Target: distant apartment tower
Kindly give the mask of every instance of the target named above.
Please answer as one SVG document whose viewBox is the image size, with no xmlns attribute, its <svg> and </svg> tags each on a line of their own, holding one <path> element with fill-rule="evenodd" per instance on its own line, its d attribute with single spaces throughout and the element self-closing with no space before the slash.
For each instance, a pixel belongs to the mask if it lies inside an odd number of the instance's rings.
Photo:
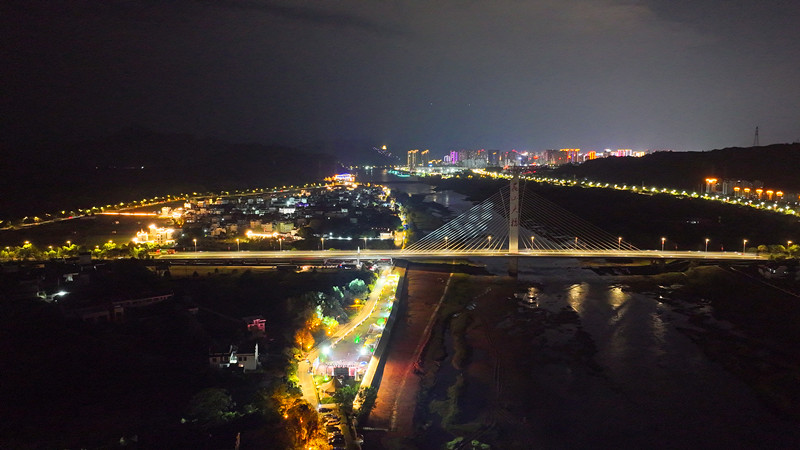
<svg viewBox="0 0 800 450">
<path fill-rule="evenodd" d="M 409 169 L 412 169 L 419 165 L 419 150 L 409 150 L 407 156 L 407 165 Z"/>
<path fill-rule="evenodd" d="M 559 161 L 559 164 L 577 163 L 577 160 L 580 149 L 576 148 L 573 149 L 570 148 L 566 149 L 559 149 L 562 157 Z"/>
<path fill-rule="evenodd" d="M 459 156 L 460 156 L 458 151 L 452 150 L 454 151 L 450 151 L 449 157 L 450 155 L 450 160 L 451 164 L 457 164 L 460 160 Z"/>
<path fill-rule="evenodd" d="M 487 153 L 487 161 L 490 166 L 498 166 L 499 164 L 500 154 L 500 150 L 488 150 Z"/>
</svg>

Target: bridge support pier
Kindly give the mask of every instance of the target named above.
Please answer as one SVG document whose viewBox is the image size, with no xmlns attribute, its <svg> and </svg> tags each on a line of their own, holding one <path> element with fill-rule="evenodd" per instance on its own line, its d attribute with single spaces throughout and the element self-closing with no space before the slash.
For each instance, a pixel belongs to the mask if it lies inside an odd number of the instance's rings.
<svg viewBox="0 0 800 450">
<path fill-rule="evenodd" d="M 518 276 L 518 269 L 519 257 L 515 256 L 511 256 L 510 258 L 509 256 L 508 269 L 508 275 L 516 279 Z"/>
</svg>

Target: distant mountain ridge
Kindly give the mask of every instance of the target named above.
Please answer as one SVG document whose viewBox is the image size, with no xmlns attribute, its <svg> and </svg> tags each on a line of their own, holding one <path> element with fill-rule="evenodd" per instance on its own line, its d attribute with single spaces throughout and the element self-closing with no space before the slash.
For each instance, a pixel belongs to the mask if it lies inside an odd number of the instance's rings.
<svg viewBox="0 0 800 450">
<path fill-rule="evenodd" d="M 745 148 L 728 148 L 702 152 L 658 152 L 638 158 L 630 157 L 616 157 L 591 160 L 576 166 L 565 166 L 558 168 L 555 172 L 558 176 L 584 178 L 597 181 L 622 184 L 632 184 L 697 190 L 709 176 L 720 180 L 727 179 L 760 181 L 769 188 L 796 192 L 800 191 L 800 143 L 793 143 Z"/>
<path fill-rule="evenodd" d="M 130 128 L 103 139 L 59 144 L 39 144 L 24 148 L 8 149 L 17 157 L 0 162 L 5 177 L 0 178 L 0 219 L 8 219 L 60 210 L 69 210 L 183 192 L 208 192 L 276 186 L 314 181 L 335 173 L 340 170 L 335 157 L 327 154 L 303 151 L 288 146 L 232 143 L 212 138 L 198 138 L 190 135 L 161 133 L 145 129 Z"/>
<path fill-rule="evenodd" d="M 305 144 L 298 147 L 302 150 L 317 153 L 323 153 L 335 156 L 340 163 L 344 165 L 394 165 L 402 163 L 397 155 L 390 157 L 384 152 L 379 151 L 376 144 L 362 140 L 330 140 L 328 141 L 319 141 Z"/>
</svg>

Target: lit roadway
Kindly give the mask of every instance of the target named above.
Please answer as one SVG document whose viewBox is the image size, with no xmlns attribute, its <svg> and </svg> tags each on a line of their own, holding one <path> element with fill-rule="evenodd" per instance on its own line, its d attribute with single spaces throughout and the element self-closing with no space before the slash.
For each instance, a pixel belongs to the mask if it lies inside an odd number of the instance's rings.
<svg viewBox="0 0 800 450">
<path fill-rule="evenodd" d="M 298 365 L 298 376 L 303 396 L 308 402 L 317 407 L 319 402 L 316 389 L 312 375 L 308 373 L 310 364 L 318 357 L 323 348 L 329 347 L 336 344 L 350 333 L 370 316 L 374 310 L 383 288 L 390 269 L 385 269 L 377 279 L 368 299 L 353 319 L 347 323 L 340 326 L 334 334 L 329 338 L 315 345 L 308 353 L 305 359 L 300 361 Z M 275 252 L 249 252 L 252 253 L 277 253 Z"/>
<path fill-rule="evenodd" d="M 521 250 L 516 254 L 509 253 L 505 250 L 488 250 L 482 251 L 433 250 L 426 251 L 384 250 L 356 250 L 270 251 L 189 251 L 158 256 L 155 258 L 161 260 L 207 263 L 213 261 L 223 263 L 227 260 L 234 262 L 259 260 L 279 262 L 292 261 L 299 263 L 303 261 L 336 260 L 350 260 L 358 258 L 369 260 L 394 258 L 411 259 L 428 259 L 462 257 L 549 257 L 572 258 L 622 258 L 645 259 L 682 259 L 705 260 L 739 260 L 748 261 L 767 260 L 767 256 L 760 256 L 754 253 L 702 251 L 617 250 L 592 251 L 588 250 Z"/>
</svg>

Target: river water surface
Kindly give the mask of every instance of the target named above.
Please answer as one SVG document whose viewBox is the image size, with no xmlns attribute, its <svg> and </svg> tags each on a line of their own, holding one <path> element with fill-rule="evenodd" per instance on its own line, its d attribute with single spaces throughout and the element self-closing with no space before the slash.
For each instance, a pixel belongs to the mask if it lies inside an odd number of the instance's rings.
<svg viewBox="0 0 800 450">
<path fill-rule="evenodd" d="M 534 448 L 800 448 L 799 424 L 778 416 L 761 401 L 750 386 L 707 356 L 684 330 L 710 332 L 693 324 L 685 308 L 663 302 L 658 295 L 631 292 L 612 277 L 599 276 L 570 260 L 521 260 L 520 279 L 539 286 L 538 311 L 516 307 L 497 327 L 525 348 L 522 361 L 512 369 L 525 378 L 526 392 L 515 393 L 527 403 L 517 411 L 525 416 L 537 444 Z M 504 274 L 507 268 L 503 259 L 483 260 L 494 273 Z M 736 331 L 730 323 L 714 322 L 714 327 Z M 530 331 L 537 320 L 547 324 L 534 333 Z M 542 317 L 576 317 L 572 320 L 541 320 Z"/>
<path fill-rule="evenodd" d="M 387 186 L 394 191 L 404 192 L 410 195 L 414 195 L 425 194 L 425 200 L 438 203 L 446 207 L 452 212 L 454 216 L 460 214 L 473 206 L 471 201 L 465 200 L 465 196 L 454 191 L 447 190 L 441 191 L 435 191 L 432 185 L 422 182 L 418 176 L 402 177 L 391 174 L 385 169 L 368 169 L 357 172 L 357 181 L 362 182 L 376 183 Z"/>
</svg>

